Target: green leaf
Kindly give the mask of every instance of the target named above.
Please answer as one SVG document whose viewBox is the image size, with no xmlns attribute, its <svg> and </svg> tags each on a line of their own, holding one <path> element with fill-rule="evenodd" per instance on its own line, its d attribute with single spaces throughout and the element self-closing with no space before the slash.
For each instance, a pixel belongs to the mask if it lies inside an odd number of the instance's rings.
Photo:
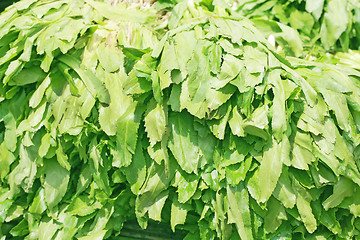
<svg viewBox="0 0 360 240">
<path fill-rule="evenodd" d="M 8 83 L 11 86 L 15 85 L 17 86 L 21 86 L 37 82 L 43 80 L 46 76 L 46 75 L 43 70 L 39 67 L 33 66 L 30 67 L 32 68 L 25 68 L 11 78 Z"/>
<path fill-rule="evenodd" d="M 16 122 L 15 117 L 12 113 L 12 112 L 8 110 L 9 112 L 4 116 L 5 130 L 5 134 L 4 139 L 7 149 L 8 149 L 12 152 L 14 152 L 16 148 L 17 139 L 16 132 Z"/>
<path fill-rule="evenodd" d="M 110 95 L 110 104 L 107 106 L 101 106 L 99 109 L 99 122 L 101 127 L 107 135 L 115 135 L 117 131 L 117 125 L 120 117 L 132 108 L 135 103 L 133 101 L 130 96 L 126 95 L 122 88 L 122 83 L 120 80 L 121 78 L 125 78 L 124 73 L 122 72 L 118 74 L 113 74 L 105 72 L 99 71 L 98 73 L 100 77 L 104 79 L 105 85 Z"/>
<path fill-rule="evenodd" d="M 185 223 L 187 215 L 188 209 L 189 208 L 185 205 L 175 200 L 172 202 L 171 209 L 171 218 L 170 222 L 172 231 L 175 232 L 175 229 L 176 225 L 183 224 Z"/>
<path fill-rule="evenodd" d="M 91 203 L 89 197 L 90 196 L 82 195 L 78 196 L 80 197 L 73 198 L 75 199 L 71 202 L 66 211 L 73 215 L 84 216 L 88 215 L 96 211 L 96 209 L 100 208 L 101 206 L 101 204 L 97 202 L 95 203 Z"/>
<path fill-rule="evenodd" d="M 92 95 L 93 97 L 97 97 L 102 103 L 110 104 L 110 98 L 109 93 L 108 91 L 100 80 L 91 72 L 82 68 L 80 65 L 80 61 L 79 61 L 75 58 L 69 55 L 63 55 L 57 59 L 72 68 L 80 77 L 81 81 L 83 81 L 88 90 Z"/>
<path fill-rule="evenodd" d="M 208 58 L 203 54 L 207 46 L 207 42 L 199 41 L 197 47 L 200 51 L 194 51 L 192 57 L 188 63 L 187 68 L 189 74 L 188 83 L 188 90 L 190 98 L 195 102 L 200 102 L 205 100 L 208 88 L 210 87 L 209 84 L 211 78 L 210 73 L 210 67 Z"/>
<path fill-rule="evenodd" d="M 0 176 L 1 180 L 5 180 L 4 179 L 8 174 L 9 173 L 11 164 L 15 161 L 16 158 L 15 158 L 14 154 L 9 151 L 6 146 L 6 143 L 4 142 L 3 141 L 0 145 Z"/>
<path fill-rule="evenodd" d="M 164 166 L 160 166 L 153 162 L 149 168 L 147 177 L 137 196 L 135 204 L 135 211 L 138 221 L 141 221 L 141 218 L 145 216 L 148 211 L 152 211 L 152 216 L 160 216 L 162 207 L 166 199 L 168 194 L 167 187 L 169 186 L 170 180 L 166 173 Z"/>
<path fill-rule="evenodd" d="M 174 113 L 169 115 L 169 123 L 171 130 L 171 135 L 170 140 L 168 146 L 174 156 L 182 169 L 188 173 L 197 172 L 199 157 L 200 159 L 199 153 L 198 140 L 196 135 L 194 131 L 193 123 L 193 119 L 188 113 L 183 112 L 181 113 Z"/>
<path fill-rule="evenodd" d="M 113 166 L 121 167 L 122 166 L 129 166 L 132 160 L 132 156 L 135 152 L 136 145 L 139 125 L 138 112 L 136 109 L 136 104 L 134 103 L 120 118 L 118 121 L 116 139 L 116 146 L 118 157 L 121 158 L 113 162 Z"/>
<path fill-rule="evenodd" d="M 121 22 L 125 21 L 126 22 L 130 22 L 141 23 L 146 24 L 146 23 L 150 24 L 151 23 L 156 19 L 156 15 L 150 12 L 143 12 L 145 11 L 140 12 L 133 9 L 129 9 L 124 6 L 126 5 L 120 4 L 114 5 L 116 6 L 109 7 L 107 3 L 101 2 L 97 2 L 90 0 L 89 0 L 84 1 L 89 4 L 91 6 L 102 16 L 103 16 L 108 19 L 116 22 L 120 21 Z"/>
<path fill-rule="evenodd" d="M 287 208 L 293 208 L 296 202 L 296 196 L 291 184 L 290 180 L 288 176 L 288 172 L 286 167 L 283 167 L 282 173 L 281 174 L 277 185 L 275 189 L 274 188 L 273 196 L 283 203 L 283 205 Z"/>
<path fill-rule="evenodd" d="M 278 229 L 281 224 L 283 220 L 287 220 L 287 217 L 285 209 L 279 201 L 272 197 L 267 203 L 267 206 L 268 210 L 264 220 L 264 230 L 269 233 L 273 233 L 274 232 Z"/>
<path fill-rule="evenodd" d="M 239 137 L 244 137 L 245 135 L 244 128 L 243 130 L 244 121 L 242 117 L 238 111 L 237 108 L 238 107 L 234 107 L 232 111 L 232 113 L 229 118 L 229 125 L 233 134 Z"/>
<path fill-rule="evenodd" d="M 46 221 L 41 221 L 39 225 L 39 240 L 45 240 L 49 238 L 49 237 L 52 238 L 56 232 L 60 227 L 58 224 L 54 223 L 53 219 Z"/>
<path fill-rule="evenodd" d="M 108 72 L 114 72 L 120 69 L 123 69 L 124 63 L 124 56 L 121 50 L 115 46 L 116 42 L 112 42 L 108 41 L 106 43 L 104 42 L 100 44 L 97 48 L 97 54 L 100 63 L 107 73 Z"/>
<path fill-rule="evenodd" d="M 167 122 L 166 117 L 167 113 L 165 111 L 164 106 L 162 106 L 154 102 L 150 103 L 147 110 L 145 114 L 144 121 L 145 130 L 148 134 L 148 136 L 150 140 L 150 145 L 153 146 L 158 142 L 162 140 L 164 134 L 165 134 Z"/>
<path fill-rule="evenodd" d="M 60 141 L 59 140 L 56 152 L 57 160 L 60 165 L 68 171 L 70 171 L 71 167 L 70 163 L 68 161 L 68 157 L 63 151 L 62 146 Z"/>
<path fill-rule="evenodd" d="M 315 18 L 315 19 L 319 20 L 320 17 L 323 11 L 324 0 L 306 0 L 306 11 L 313 14 Z"/>
<path fill-rule="evenodd" d="M 326 211 L 331 208 L 333 208 L 337 206 L 347 197 L 349 197 L 353 195 L 354 191 L 354 183 L 350 180 L 344 177 L 341 177 L 337 184 L 335 185 L 333 190 L 333 194 L 328 197 L 322 204 L 324 208 Z"/>
<path fill-rule="evenodd" d="M 310 35 L 312 29 L 315 22 L 313 16 L 307 12 L 295 11 L 290 14 L 290 23 L 291 27 L 296 28 L 294 29 L 302 30 L 305 34 Z M 305 6 L 308 7 L 308 6 L 309 5 Z"/>
<path fill-rule="evenodd" d="M 185 203 L 189 201 L 195 193 L 197 189 L 199 180 L 199 177 L 191 174 L 188 174 L 182 171 L 178 171 L 175 175 L 175 182 L 173 186 L 177 187 L 178 197 L 178 201 L 181 203 Z"/>
<path fill-rule="evenodd" d="M 247 157 L 245 160 L 239 163 L 230 165 L 225 167 L 226 176 L 228 184 L 232 186 L 238 185 L 240 182 L 245 180 L 247 172 L 248 172 L 251 166 L 252 160 L 252 158 L 251 157 Z"/>
<path fill-rule="evenodd" d="M 126 178 L 131 187 L 131 191 L 135 194 L 138 194 L 140 189 L 144 182 L 146 177 L 146 163 L 142 147 L 138 142 L 138 144 L 135 150 L 131 164 L 127 167 L 126 168 L 125 172 Z"/>
<path fill-rule="evenodd" d="M 198 41 L 195 34 L 195 31 L 191 30 L 192 31 L 184 31 L 180 32 L 173 37 L 175 42 L 175 50 L 177 62 L 178 67 L 179 66 L 181 73 L 182 80 L 184 80 L 187 75 L 188 75 L 187 66 L 188 62 L 191 58 L 192 57 L 197 45 L 197 41 Z M 167 55 L 164 59 L 164 63 L 166 63 L 165 59 L 167 59 Z M 218 62 L 218 59 L 214 59 L 215 62 Z M 163 61 L 163 58 L 160 60 Z"/>
<path fill-rule="evenodd" d="M 43 81 L 38 87 L 31 97 L 29 101 L 29 106 L 33 108 L 36 108 L 40 103 L 44 95 L 45 91 L 49 85 L 51 81 L 50 77 L 48 74 L 47 76 Z"/>
<path fill-rule="evenodd" d="M 267 147 L 264 151 L 260 165 L 259 169 L 255 173 L 249 180 L 248 184 L 248 188 L 251 195 L 259 202 L 265 203 L 269 199 L 277 184 L 282 171 L 282 158 L 281 160 L 282 143 L 277 143 L 274 139 L 271 145 Z"/>
<path fill-rule="evenodd" d="M 9 177 L 12 180 L 8 181 L 10 182 L 11 192 L 19 186 L 21 186 L 26 193 L 30 192 L 32 188 L 37 172 L 36 159 L 37 157 L 36 150 L 29 148 L 26 147 L 22 144 L 20 144 L 19 155 L 20 159 L 19 163 L 10 174 Z"/>
<path fill-rule="evenodd" d="M 40 188 L 38 191 L 29 208 L 29 212 L 33 214 L 39 214 L 39 215 L 43 213 L 47 208 L 45 200 L 45 192 L 44 188 Z"/>
<path fill-rule="evenodd" d="M 342 129 L 347 132 L 351 132 L 355 130 L 354 122 L 352 118 L 351 114 L 348 108 L 347 103 L 346 97 L 342 94 L 336 93 L 332 91 L 327 90 L 323 89 L 325 90 L 321 90 L 321 92 L 324 97 L 324 98 L 330 109 L 334 110 L 337 122 L 341 128 Z"/>
<path fill-rule="evenodd" d="M 6 199 L 1 199 L 0 206 L 1 213 L 0 214 L 0 222 L 3 223 L 6 218 L 7 213 L 9 209 L 13 203 L 13 201 L 9 199 L 5 198 Z"/>
<path fill-rule="evenodd" d="M 215 89 L 219 89 L 223 87 L 229 82 L 235 78 L 240 72 L 244 66 L 244 62 L 240 60 L 229 54 L 227 54 L 223 56 L 223 61 L 222 63 L 220 72 L 217 77 L 220 80 L 218 81 L 211 82 L 211 86 Z M 219 57 L 215 60 L 220 63 L 220 57 Z"/>
<path fill-rule="evenodd" d="M 168 25 L 169 29 L 173 29 L 177 27 L 179 23 L 179 22 L 183 15 L 187 7 L 187 1 L 183 1 L 178 4 L 175 5 L 175 6 L 172 10 L 170 15 Z"/>
<path fill-rule="evenodd" d="M 270 72 L 269 71 L 268 79 L 269 83 L 273 85 L 274 96 L 272 110 L 272 115 L 273 115 L 271 124 L 274 137 L 279 141 L 283 138 L 283 134 L 286 130 L 287 124 L 287 118 L 285 110 L 286 105 L 285 100 L 285 93 L 281 78 L 280 77 L 280 70 L 274 70 Z"/>
<path fill-rule="evenodd" d="M 251 220 L 251 217 L 249 207 L 249 196 L 247 191 L 243 183 L 241 183 L 235 187 L 227 186 L 227 198 L 229 208 L 227 214 L 228 212 L 228 218 L 229 223 L 235 223 L 239 236 L 243 239 L 253 239 Z"/>
<path fill-rule="evenodd" d="M 168 197 L 168 191 L 165 191 L 163 192 L 155 198 L 155 200 L 153 204 L 145 208 L 148 212 L 149 218 L 150 218 L 156 221 L 161 221 L 161 216 L 162 210 L 166 201 Z"/>
<path fill-rule="evenodd" d="M 45 166 L 45 180 L 44 184 L 45 198 L 47 205 L 50 209 L 55 207 L 62 199 L 66 193 L 69 181 L 70 175 L 68 171 L 62 167 L 54 160 L 47 160 Z"/>
<path fill-rule="evenodd" d="M 42 157 L 46 156 L 49 150 L 51 143 L 51 134 L 49 133 L 45 133 L 47 134 L 44 134 L 41 140 L 41 144 L 39 148 L 39 152 L 38 153 L 40 157 Z"/>
<path fill-rule="evenodd" d="M 293 179 L 293 186 L 296 191 L 296 205 L 302 220 L 304 224 L 306 229 L 309 233 L 313 233 L 317 228 L 317 222 L 313 213 L 313 211 L 311 205 L 310 206 L 311 201 L 311 197 L 307 190 L 302 187 L 299 182 L 296 181 L 298 180 Z"/>
<path fill-rule="evenodd" d="M 227 110 L 226 114 L 222 118 L 218 120 L 214 120 L 208 121 L 208 125 L 213 134 L 219 139 L 222 140 L 224 139 L 225 133 L 226 128 L 228 120 L 231 110 L 231 106 L 230 104 L 227 108 Z"/>
<path fill-rule="evenodd" d="M 18 236 L 24 236 L 28 234 L 29 234 L 28 225 L 27 221 L 24 219 L 22 220 L 15 226 L 11 229 L 9 233 L 13 236 L 15 237 Z"/>
<path fill-rule="evenodd" d="M 337 41 L 342 33 L 346 30 L 348 22 L 347 6 L 346 5 L 347 1 L 337 0 L 330 0 L 327 5 L 327 10 L 325 13 L 323 22 L 321 26 L 320 35 L 322 42 L 324 46 L 327 51 Z"/>
</svg>

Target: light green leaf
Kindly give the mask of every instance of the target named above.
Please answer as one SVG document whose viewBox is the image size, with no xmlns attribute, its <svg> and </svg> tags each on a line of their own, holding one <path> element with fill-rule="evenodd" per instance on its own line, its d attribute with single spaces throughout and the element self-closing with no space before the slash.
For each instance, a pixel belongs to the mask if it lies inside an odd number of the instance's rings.
<svg viewBox="0 0 360 240">
<path fill-rule="evenodd" d="M 268 210 L 264 219 L 264 230 L 269 233 L 273 233 L 274 232 L 278 229 L 281 224 L 283 220 L 287 220 L 287 217 L 285 209 L 281 203 L 277 200 L 275 198 L 271 197 L 267 203 L 267 206 Z"/>
<path fill-rule="evenodd" d="M 347 132 L 353 132 L 355 128 L 353 119 L 350 112 L 348 108 L 347 101 L 345 95 L 328 90 L 322 89 L 321 92 L 324 97 L 324 98 L 330 109 L 334 110 L 337 122 L 341 128 L 342 129 Z"/>
<path fill-rule="evenodd" d="M 118 4 L 114 6 L 110 7 L 109 7 L 107 3 L 103 2 L 97 2 L 90 0 L 86 0 L 85 2 L 87 3 L 95 9 L 100 15 L 105 17 L 106 18 L 115 22 L 124 22 L 122 21 L 128 22 L 143 23 L 143 24 L 147 23 L 149 24 L 153 23 L 156 18 L 156 15 L 148 11 L 149 12 L 139 12 L 133 9 L 129 9 L 123 4 Z"/>
<path fill-rule="evenodd" d="M 101 127 L 107 135 L 115 135 L 117 131 L 117 126 L 119 118 L 126 112 L 130 110 L 128 109 L 132 106 L 133 102 L 131 98 L 125 94 L 122 88 L 122 82 L 119 80 L 122 78 L 126 78 L 125 74 L 122 72 L 118 74 L 113 74 L 101 71 L 102 72 L 98 71 L 98 77 L 104 78 L 105 85 L 110 95 L 110 104 L 107 106 L 101 106 L 99 109 L 99 122 Z"/>
<path fill-rule="evenodd" d="M 138 193 L 145 180 L 146 176 L 146 163 L 142 147 L 138 142 L 138 144 L 135 150 L 131 164 L 126 168 L 125 172 L 126 178 L 131 187 L 131 191 L 135 194 L 139 194 Z"/>
<path fill-rule="evenodd" d="M 149 105 L 144 118 L 145 125 L 145 129 L 147 133 L 150 140 L 150 145 L 153 146 L 158 142 L 162 140 L 164 134 L 165 134 L 167 122 L 166 120 L 166 116 L 167 114 L 164 107 L 154 102 L 153 102 L 149 104 Z"/>
<path fill-rule="evenodd" d="M 38 87 L 31 97 L 29 101 L 29 106 L 33 108 L 36 108 L 40 103 L 44 95 L 45 91 L 49 85 L 51 81 L 49 74 Z"/>
<path fill-rule="evenodd" d="M 11 78 L 8 83 L 11 86 L 15 85 L 20 86 L 21 86 L 37 82 L 43 80 L 46 76 L 46 75 L 42 69 L 39 67 L 33 66 L 30 68 L 25 68 Z"/>
<path fill-rule="evenodd" d="M 124 56 L 121 50 L 114 45 L 118 44 L 108 37 L 106 44 L 105 42 L 99 44 L 97 48 L 97 54 L 100 63 L 105 70 L 105 71 L 110 72 L 114 72 L 120 69 L 123 69 L 124 65 Z"/>
<path fill-rule="evenodd" d="M 44 181 L 45 198 L 46 202 L 49 208 L 53 208 L 54 207 L 61 201 L 65 194 L 67 190 L 68 185 L 70 176 L 69 172 L 58 164 L 56 160 L 48 160 L 46 161 L 45 170 L 45 183 Z"/>
<path fill-rule="evenodd" d="M 245 160 L 239 163 L 233 164 L 225 167 L 226 177 L 228 184 L 232 186 L 238 185 L 240 182 L 245 180 L 247 172 L 248 172 L 251 166 L 252 161 L 252 157 L 247 157 Z M 239 160 L 241 159 L 240 155 L 237 160 Z"/>
<path fill-rule="evenodd" d="M 287 48 L 289 48 L 288 53 L 297 57 L 300 57 L 303 53 L 303 45 L 298 32 L 294 29 L 285 25 L 285 24 L 278 23 L 278 24 L 282 31 L 282 34 L 279 34 L 279 38 L 276 39 L 283 44 L 285 50 L 287 50 Z"/>
<path fill-rule="evenodd" d="M 5 142 L 2 142 L 0 145 L 0 177 L 3 181 L 8 174 L 10 170 L 10 166 L 15 160 L 16 159 L 13 153 L 8 150 Z"/>
<path fill-rule="evenodd" d="M 187 7 L 188 2 L 187 1 L 183 1 L 178 4 L 176 4 L 174 8 L 172 10 L 169 18 L 168 25 L 169 29 L 173 29 L 177 27 L 181 18 L 182 18 L 185 11 Z"/>
<path fill-rule="evenodd" d="M 252 229 L 251 218 L 249 207 L 249 196 L 247 191 L 243 183 L 241 183 L 235 187 L 227 186 L 227 194 L 228 208 L 229 206 L 228 213 L 228 223 L 235 223 L 239 235 L 243 240 L 253 239 Z"/>
<path fill-rule="evenodd" d="M 90 201 L 89 196 L 84 195 L 80 195 L 79 197 L 74 198 L 74 200 L 69 204 L 67 209 L 66 211 L 73 215 L 84 216 L 88 215 L 94 212 L 95 212 L 95 210 L 103 206 L 98 202 L 92 203 Z"/>
<path fill-rule="evenodd" d="M 109 230 L 101 230 L 99 231 L 91 234 L 91 235 L 79 237 L 78 239 L 81 240 L 103 240 L 105 235 L 108 231 Z"/>
<path fill-rule="evenodd" d="M 274 188 L 273 196 L 283 203 L 283 205 L 287 208 L 293 208 L 296 202 L 296 196 L 291 184 L 290 180 L 288 176 L 288 172 L 286 167 L 285 166 L 281 174 L 277 185 L 275 189 Z"/>
<path fill-rule="evenodd" d="M 315 23 L 314 19 L 312 15 L 306 12 L 297 11 L 293 11 L 290 15 L 290 26 L 294 28 L 303 31 L 305 34 L 310 35 L 311 32 L 314 24 Z"/>
<path fill-rule="evenodd" d="M 172 186 L 177 187 L 178 197 L 178 201 L 181 203 L 185 203 L 191 199 L 191 198 L 195 193 L 196 192 L 199 180 L 199 177 L 191 174 L 187 174 L 187 173 L 181 171 L 177 171 L 175 175 L 175 182 Z"/>
<path fill-rule="evenodd" d="M 195 102 L 201 102 L 205 100 L 209 87 L 209 83 L 211 78 L 210 73 L 210 67 L 208 58 L 202 53 L 206 47 L 207 42 L 202 41 L 198 43 L 196 48 L 200 51 L 194 51 L 192 57 L 188 63 L 187 68 L 189 74 L 188 83 L 188 92 L 191 99 Z"/>
<path fill-rule="evenodd" d="M 316 20 L 317 18 L 317 21 L 320 17 L 323 11 L 324 0 L 306 0 L 306 5 L 305 7 L 308 12 L 313 14 Z"/>
<path fill-rule="evenodd" d="M 192 99 L 189 94 L 188 87 L 189 81 L 183 82 L 180 97 L 180 110 L 185 108 L 193 115 L 199 118 L 205 118 L 210 112 L 219 108 L 223 104 L 232 96 L 235 91 L 235 87 L 229 84 L 223 88 L 218 90 L 215 90 L 207 86 L 208 87 L 205 99 L 200 102 L 196 102 L 195 99 Z"/>
<path fill-rule="evenodd" d="M 162 210 L 166 201 L 168 197 L 168 191 L 163 191 L 161 194 L 156 197 L 154 203 L 151 205 L 145 208 L 148 212 L 149 218 L 154 220 L 157 221 L 161 221 L 162 218 L 161 217 Z"/>
<path fill-rule="evenodd" d="M 176 225 L 183 224 L 185 223 L 187 215 L 188 210 L 185 204 L 180 203 L 174 199 L 171 206 L 171 218 L 170 222 L 172 231 L 175 232 L 175 229 Z"/>
<path fill-rule="evenodd" d="M 339 38 L 342 33 L 346 30 L 348 22 L 347 1 L 339 0 L 330 0 L 327 5 L 327 6 L 320 32 L 320 36 L 325 49 L 329 50 L 331 46 L 335 44 L 335 43 Z"/>
<path fill-rule="evenodd" d="M 53 236 L 60 227 L 58 224 L 54 223 L 53 219 L 46 221 L 41 221 L 41 222 L 39 226 L 39 240 L 46 240 L 53 237 Z"/>
<path fill-rule="evenodd" d="M 63 151 L 62 146 L 60 141 L 58 141 L 58 144 L 56 152 L 57 160 L 60 165 L 68 171 L 70 171 L 71 167 L 70 163 L 68 161 L 68 157 Z"/>
<path fill-rule="evenodd" d="M 255 173 L 249 180 L 248 184 L 248 188 L 251 195 L 259 202 L 265 203 L 269 199 L 277 184 L 282 171 L 282 160 L 281 158 L 282 144 L 276 142 L 273 138 L 272 145 L 267 148 L 263 153 L 262 160 L 261 160 L 259 169 Z"/>
<path fill-rule="evenodd" d="M 219 89 L 223 87 L 229 82 L 235 78 L 240 72 L 244 66 L 244 63 L 240 60 L 229 54 L 227 54 L 223 56 L 223 61 L 222 63 L 220 72 L 217 77 L 220 80 L 216 81 L 212 81 L 210 84 L 211 87 L 215 89 Z M 220 58 L 217 58 L 216 61 L 220 63 Z"/>
<path fill-rule="evenodd" d="M 56 237 L 53 239 L 56 240 L 67 239 L 71 239 L 76 233 L 80 227 L 82 227 L 83 226 L 79 223 L 78 218 L 62 211 L 59 215 L 58 219 L 57 221 L 62 223 L 63 224 L 63 228 L 57 232 Z"/>
<path fill-rule="evenodd" d="M 43 213 L 47 208 L 45 200 L 45 193 L 44 188 L 40 188 L 38 191 L 29 208 L 29 212 L 33 214 L 39 214 L 39 215 Z"/>
<path fill-rule="evenodd" d="M 208 120 L 208 125 L 213 134 L 219 139 L 222 140 L 224 139 L 226 127 L 228 122 L 228 120 L 231 110 L 231 106 L 230 104 L 227 108 L 227 111 L 225 115 L 221 119 L 217 120 L 217 119 L 209 121 Z"/>
<path fill-rule="evenodd" d="M 268 79 L 269 83 L 273 85 L 274 96 L 272 110 L 272 120 L 271 124 L 274 137 L 279 141 L 283 138 L 283 134 L 286 130 L 287 124 L 287 118 L 285 108 L 286 108 L 285 97 L 285 93 L 281 78 L 280 77 L 280 70 L 274 70 L 270 72 L 269 71 Z"/>
<path fill-rule="evenodd" d="M 242 117 L 239 112 L 238 113 L 237 107 L 234 107 L 231 114 L 228 122 L 229 122 L 230 127 L 233 134 L 239 137 L 244 137 L 245 135 L 244 128 L 243 130 L 244 121 Z"/>
<path fill-rule="evenodd" d="M 353 195 L 354 191 L 354 183 L 350 180 L 345 177 L 341 177 L 337 184 L 335 185 L 333 190 L 333 194 L 328 197 L 323 203 L 323 206 L 325 210 L 336 207 L 337 206 L 347 197 L 349 197 Z"/>
<path fill-rule="evenodd" d="M 174 36 L 175 45 L 176 57 L 179 67 L 181 71 L 182 80 L 184 80 L 187 75 L 188 75 L 187 66 L 188 61 L 190 60 L 197 45 L 197 41 L 198 41 L 195 35 L 195 31 L 191 30 L 193 31 L 186 31 L 180 32 Z M 161 60 L 162 61 L 163 57 Z"/>
<path fill-rule="evenodd" d="M 21 61 L 17 59 L 17 60 L 12 61 L 8 67 L 5 73 L 5 75 L 2 82 L 6 85 L 12 78 L 12 77 L 21 71 L 24 66 L 24 62 L 23 64 L 22 61 Z"/>
<path fill-rule="evenodd" d="M 135 103 L 131 106 L 129 106 L 129 109 L 122 115 L 118 121 L 116 137 L 116 148 L 118 152 L 117 156 L 121 158 L 116 160 L 118 161 L 113 161 L 113 166 L 119 167 L 124 166 L 129 166 L 132 160 L 132 156 L 135 152 L 136 145 L 139 125 L 138 113 L 136 111 L 136 105 Z"/>
<path fill-rule="evenodd" d="M 153 216 L 159 216 L 161 213 L 161 209 L 164 202 L 164 198 L 167 197 L 168 191 L 166 190 L 169 185 L 170 180 L 166 173 L 164 166 L 157 165 L 154 161 L 150 167 L 149 166 L 148 172 L 148 176 L 140 190 L 136 199 L 135 206 L 135 211 L 138 221 L 145 215 L 154 204 L 156 205 L 152 211 Z"/>
<path fill-rule="evenodd" d="M 16 188 L 20 185 L 26 193 L 27 192 L 31 191 L 36 175 L 37 171 L 36 160 L 37 156 L 35 151 L 33 150 L 35 149 L 27 148 L 22 144 L 20 145 L 19 154 L 20 160 L 19 165 L 17 165 L 15 169 L 11 172 L 9 178 L 14 178 L 14 182 L 10 181 L 10 184 L 11 188 Z M 16 183 L 16 187 L 11 185 Z"/>
<path fill-rule="evenodd" d="M 41 140 L 41 144 L 39 148 L 38 155 L 39 153 L 39 156 L 43 158 L 48 152 L 50 147 L 51 141 L 51 134 L 49 133 L 45 133 L 47 134 L 44 134 Z"/>
<path fill-rule="evenodd" d="M 181 168 L 188 173 L 197 172 L 198 162 L 200 157 L 197 137 L 194 130 L 193 123 L 193 118 L 188 114 L 184 112 L 180 113 L 174 113 L 169 115 L 169 123 L 171 130 L 171 135 L 170 140 L 168 146 L 171 151 L 178 162 Z"/>
<path fill-rule="evenodd" d="M 4 116 L 5 130 L 5 134 L 4 139 L 7 149 L 8 149 L 12 152 L 14 152 L 16 148 L 17 141 L 16 130 L 16 121 L 12 112 L 8 110 L 9 112 Z"/>
<path fill-rule="evenodd" d="M 310 204 L 312 199 L 308 191 L 302 186 L 301 186 L 299 182 L 293 178 L 293 187 L 296 191 L 296 205 L 300 215 L 301 219 L 303 222 L 307 231 L 312 234 L 317 228 L 317 222 L 313 213 L 313 210 Z"/>
<path fill-rule="evenodd" d="M 267 65 L 267 55 L 263 52 L 258 49 L 251 46 L 244 46 L 244 64 L 249 73 L 259 73 L 263 72 Z"/>
<path fill-rule="evenodd" d="M 82 68 L 80 65 L 80 61 L 79 61 L 75 58 L 69 55 L 63 55 L 57 59 L 72 68 L 80 77 L 81 81 L 83 81 L 88 90 L 92 95 L 95 99 L 96 96 L 102 103 L 110 104 L 110 98 L 109 93 L 108 91 L 103 84 L 100 79 L 99 79 L 91 72 Z"/>
</svg>

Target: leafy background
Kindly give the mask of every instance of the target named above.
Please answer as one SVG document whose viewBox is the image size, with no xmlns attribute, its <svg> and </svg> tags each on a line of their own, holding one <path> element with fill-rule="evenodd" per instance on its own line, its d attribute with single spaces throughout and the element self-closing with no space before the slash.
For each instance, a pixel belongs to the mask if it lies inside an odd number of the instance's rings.
<svg viewBox="0 0 360 240">
<path fill-rule="evenodd" d="M 0 16 L 0 178 L 0 205 L 1 239 L 116 239 L 130 233 L 136 235 L 132 227 L 136 225 L 149 229 L 148 238 L 223 239 L 350 239 L 359 236 L 360 195 L 359 148 L 360 105 L 359 92 L 359 6 L 357 1 L 206 1 L 169 1 L 147 2 L 22 0 L 7 8 Z M 153 221 L 167 224 L 155 226 L 168 235 L 153 233 Z"/>
</svg>

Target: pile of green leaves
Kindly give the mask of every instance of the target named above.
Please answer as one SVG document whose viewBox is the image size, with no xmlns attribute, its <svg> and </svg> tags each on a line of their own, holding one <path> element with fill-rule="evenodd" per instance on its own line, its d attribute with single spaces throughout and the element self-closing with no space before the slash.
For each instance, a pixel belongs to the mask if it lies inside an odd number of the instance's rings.
<svg viewBox="0 0 360 240">
<path fill-rule="evenodd" d="M 312 53 L 316 52 L 317 48 L 314 48 L 314 44 L 318 47 L 333 51 L 348 51 L 348 49 L 359 49 L 360 45 L 360 2 L 356 0 L 298 0 L 286 1 L 260 0 L 258 1 L 243 1 L 235 7 L 238 12 L 252 18 L 264 18 L 265 14 L 267 20 L 272 21 L 268 24 L 274 25 L 273 21 L 279 22 L 295 29 L 299 32 L 306 48 Z"/>
<path fill-rule="evenodd" d="M 358 58 L 356 54 L 341 54 L 335 59 L 314 62 L 292 57 L 286 57 L 266 40 L 267 33 L 253 21 L 235 14 L 216 2 L 182 2 L 175 6 L 167 22 L 159 22 L 155 8 L 87 0 L 81 1 L 24 0 L 13 5 L 0 15 L 0 211 L 1 239 L 110 239 L 120 235 L 124 222 L 135 218 L 143 229 L 152 220 L 169 223 L 172 230 L 181 229 L 187 232 L 186 239 L 349 239 L 360 236 L 360 146 L 360 74 L 358 66 L 351 67 Z"/>
<path fill-rule="evenodd" d="M 274 36 L 278 45 L 282 47 L 285 54 L 299 57 L 309 55 L 318 57 L 323 55 L 328 51 L 334 52 L 360 49 L 360 2 L 357 0 L 244 0 L 240 1 L 228 0 L 216 0 L 212 1 L 193 1 L 197 4 L 203 6 L 210 6 L 210 10 L 215 5 L 219 5 L 226 9 L 233 16 L 245 16 L 251 19 L 256 27 L 263 32 L 267 38 L 270 34 Z M 158 9 L 168 8 L 173 9 L 178 2 L 183 3 L 187 1 L 165 0 L 159 0 L 157 4 Z M 177 6 L 175 10 L 178 14 L 185 10 L 184 9 Z"/>
<path fill-rule="evenodd" d="M 156 23 L 156 12 L 151 9 L 139 10 L 134 7 L 122 5 L 111 6 L 106 3 L 90 1 L 19 1 L 0 15 L 0 79 L 0 166 L 1 190 L 0 205 L 1 239 L 53 239 L 72 239 L 75 235 L 79 239 L 99 239 L 110 236 L 114 230 L 118 234 L 123 224 L 134 212 L 135 196 L 131 191 L 129 185 L 124 183 L 124 169 L 118 169 L 130 164 L 131 159 L 126 156 L 120 144 L 123 133 L 117 125 L 121 116 L 124 124 L 136 124 L 131 118 L 131 111 L 146 99 L 134 100 L 123 91 L 124 84 L 135 77 L 133 66 L 158 43 L 151 27 Z M 128 170 L 128 177 L 131 178 L 136 170 Z M 136 142 L 137 134 L 124 136 L 131 137 Z"/>
</svg>

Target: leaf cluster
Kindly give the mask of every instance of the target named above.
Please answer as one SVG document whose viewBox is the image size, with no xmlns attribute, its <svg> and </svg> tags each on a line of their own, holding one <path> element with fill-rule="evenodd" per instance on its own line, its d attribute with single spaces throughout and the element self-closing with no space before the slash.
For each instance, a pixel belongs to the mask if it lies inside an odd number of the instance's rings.
<svg viewBox="0 0 360 240">
<path fill-rule="evenodd" d="M 169 223 L 173 232 L 179 229 L 187 232 L 186 239 L 348 239 L 360 235 L 360 183 L 359 160 L 360 94 L 358 57 L 355 53 L 341 53 L 337 57 L 325 55 L 316 62 L 290 56 L 304 56 L 295 29 L 272 20 L 245 17 L 214 1 L 169 3 L 157 2 L 157 10 L 174 6 L 168 20 L 161 23 L 154 7 L 144 8 L 140 5 L 87 0 L 81 1 L 23 0 L 13 5 L 0 15 L 0 188 L 0 232 L 3 239 L 105 239 L 119 236 L 126 221 L 133 219 L 144 229 L 151 220 Z M 273 27 L 288 46 L 289 54 L 268 42 L 267 27 Z"/>
</svg>

